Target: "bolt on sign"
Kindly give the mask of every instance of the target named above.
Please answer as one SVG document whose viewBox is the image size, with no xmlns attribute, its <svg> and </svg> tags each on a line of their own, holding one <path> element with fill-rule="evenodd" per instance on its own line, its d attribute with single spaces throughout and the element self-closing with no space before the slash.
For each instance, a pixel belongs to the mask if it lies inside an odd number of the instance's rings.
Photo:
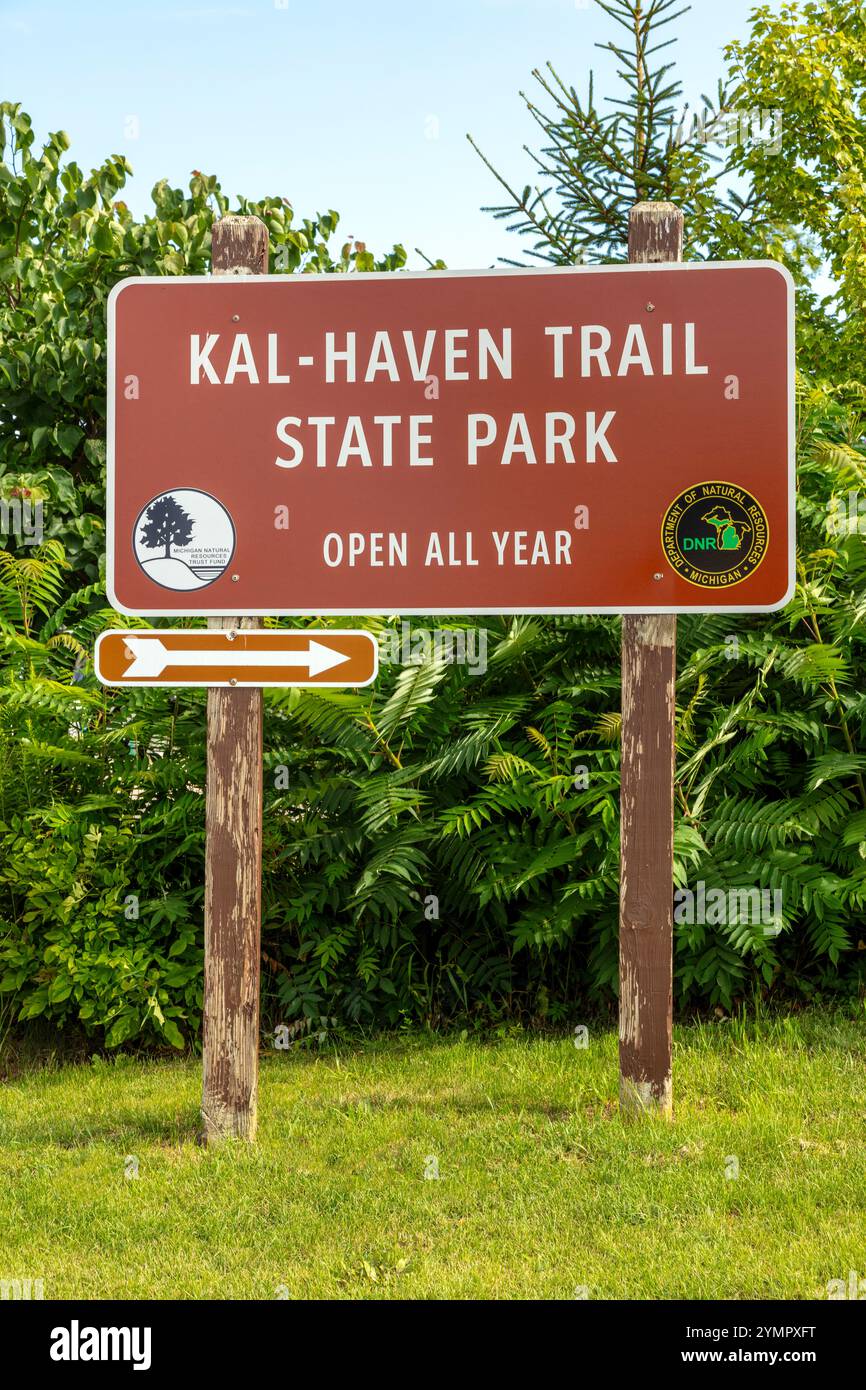
<svg viewBox="0 0 866 1390">
<path fill-rule="evenodd" d="M 771 262 L 468 272 L 132 279 L 115 286 L 109 300 L 109 595 L 116 609 L 136 615 L 767 611 L 788 602 L 794 575 L 793 283 L 785 270 Z"/>
<path fill-rule="evenodd" d="M 375 637 L 366 631 L 324 630 L 269 631 L 261 630 L 112 630 L 100 633 L 95 646 L 95 668 L 98 679 L 106 685 L 220 686 L 245 687 L 276 686 L 361 687 L 372 683 L 378 674 L 378 647 Z"/>
</svg>

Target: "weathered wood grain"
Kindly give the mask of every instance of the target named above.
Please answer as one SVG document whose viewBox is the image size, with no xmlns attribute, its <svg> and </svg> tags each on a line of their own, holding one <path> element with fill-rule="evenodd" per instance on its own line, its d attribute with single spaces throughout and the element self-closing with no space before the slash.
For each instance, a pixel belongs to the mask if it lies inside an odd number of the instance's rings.
<svg viewBox="0 0 866 1390">
<path fill-rule="evenodd" d="M 672 1117 L 672 934 L 675 737 L 676 615 L 627 615 L 623 617 L 622 654 L 621 880 L 620 885 L 619 984 L 620 1107 L 623 1114 L 654 1113 Z M 682 259 L 683 216 L 671 203 L 639 203 L 630 210 L 629 261 L 637 263 L 673 262 Z"/>
<path fill-rule="evenodd" d="M 209 689 L 207 749 L 202 1141 L 210 1145 L 231 1137 L 254 1140 L 257 1122 L 261 930 L 262 744 L 263 704 L 261 689 Z M 212 267 L 215 274 L 238 275 L 268 272 L 268 231 L 256 217 L 225 217 L 213 225 Z M 258 618 L 215 617 L 209 620 L 210 628 L 260 627 Z"/>
</svg>

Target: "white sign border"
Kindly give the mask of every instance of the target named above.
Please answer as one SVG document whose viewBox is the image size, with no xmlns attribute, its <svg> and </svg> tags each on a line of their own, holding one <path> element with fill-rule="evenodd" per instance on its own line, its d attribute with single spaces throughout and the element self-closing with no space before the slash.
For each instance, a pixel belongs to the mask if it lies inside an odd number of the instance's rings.
<svg viewBox="0 0 866 1390">
<path fill-rule="evenodd" d="M 316 680 L 312 679 L 297 681 L 249 681 L 233 679 L 219 681 L 208 679 L 184 680 L 143 677 L 111 681 L 102 675 L 99 664 L 100 652 L 103 640 L 111 636 L 129 637 L 198 636 L 214 636 L 228 633 L 232 629 L 173 628 L 148 629 L 140 628 L 110 628 L 99 633 L 94 646 L 93 669 L 97 679 L 106 689 L 119 690 L 130 687 L 265 689 L 329 689 L 350 691 L 372 685 L 378 678 L 380 663 L 379 645 L 376 634 L 365 629 L 286 628 L 278 629 L 238 629 L 238 635 L 284 636 L 288 633 L 315 640 L 320 639 L 325 643 L 332 637 L 347 636 L 368 638 L 373 651 L 373 672 L 367 680 L 358 682 Z M 214 653 L 214 665 L 219 665 L 219 653 Z M 165 669 L 172 669 L 169 663 Z"/>
<path fill-rule="evenodd" d="M 776 612 L 787 606 L 794 594 L 796 582 L 795 284 L 789 270 L 778 262 L 767 259 L 717 262 L 703 261 L 504 269 L 379 272 L 351 273 L 351 281 L 410 279 L 606 274 L 635 274 L 663 272 L 684 273 L 705 270 L 772 269 L 783 277 L 787 292 L 788 496 L 788 584 L 783 598 L 769 605 L 652 606 L 640 607 L 560 606 L 479 607 L 320 608 L 315 610 L 292 608 L 253 608 L 223 604 L 218 608 L 128 608 L 117 599 L 115 584 L 114 496 L 115 492 L 115 308 L 120 294 L 129 286 L 146 284 L 166 286 L 199 283 L 237 289 L 239 276 L 146 276 L 125 278 L 113 286 L 107 301 L 108 343 L 107 379 L 106 592 L 110 605 L 122 615 L 144 617 L 212 617 L 230 610 L 232 616 L 428 616 L 537 615 L 579 615 L 751 613 Z M 301 278 L 323 285 L 346 283 L 341 274 L 298 276 L 284 274 L 255 276 L 255 284 L 285 284 Z"/>
</svg>

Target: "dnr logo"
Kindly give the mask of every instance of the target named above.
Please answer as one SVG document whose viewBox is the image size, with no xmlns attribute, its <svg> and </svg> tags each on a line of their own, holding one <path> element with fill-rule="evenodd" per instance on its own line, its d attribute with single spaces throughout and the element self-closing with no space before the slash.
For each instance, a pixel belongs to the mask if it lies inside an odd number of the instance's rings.
<svg viewBox="0 0 866 1390">
<path fill-rule="evenodd" d="M 662 527 L 661 540 L 666 557 L 674 571 L 689 583 L 704 588 L 726 588 L 740 583 L 754 573 L 765 557 L 769 538 L 767 517 L 759 502 L 743 488 L 725 482 L 711 481 L 696 485 L 678 496 L 666 511 Z"/>
</svg>

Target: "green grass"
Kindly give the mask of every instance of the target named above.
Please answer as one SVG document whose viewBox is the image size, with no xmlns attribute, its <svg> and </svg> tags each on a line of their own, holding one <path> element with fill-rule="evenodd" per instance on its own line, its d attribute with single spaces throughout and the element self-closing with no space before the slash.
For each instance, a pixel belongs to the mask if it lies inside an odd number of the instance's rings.
<svg viewBox="0 0 866 1390">
<path fill-rule="evenodd" d="M 195 1061 L 112 1062 L 27 1072 L 2 1087 L 0 1105 L 0 1278 L 43 1278 L 45 1298 L 256 1298 L 343 1298 L 574 1298 L 583 1285 L 591 1298 L 825 1298 L 828 1280 L 866 1272 L 866 1082 L 863 1023 L 816 1013 L 755 1025 L 728 1022 L 676 1031 L 675 1122 L 623 1123 L 616 1112 L 616 1043 L 613 1034 L 592 1035 L 585 1051 L 567 1039 L 414 1039 L 268 1056 L 262 1062 L 259 1143 L 205 1151 L 195 1144 L 201 1071 Z M 439 1181 L 423 1177 L 430 1154 L 439 1162 Z M 138 1158 L 138 1180 L 124 1177 L 126 1156 Z M 732 1156 L 739 1162 L 739 1178 L 725 1177 Z"/>
</svg>

